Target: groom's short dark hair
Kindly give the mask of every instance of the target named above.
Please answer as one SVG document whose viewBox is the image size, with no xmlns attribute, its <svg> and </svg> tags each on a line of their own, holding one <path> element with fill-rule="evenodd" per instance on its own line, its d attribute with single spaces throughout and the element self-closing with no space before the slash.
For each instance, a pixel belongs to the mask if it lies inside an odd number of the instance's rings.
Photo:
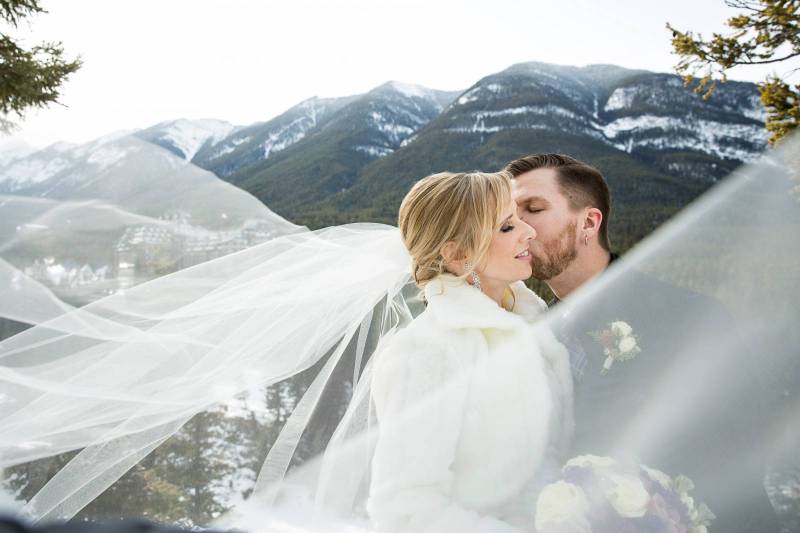
<svg viewBox="0 0 800 533">
<path fill-rule="evenodd" d="M 551 153 L 529 155 L 511 162 L 504 169 L 515 178 L 527 172 L 541 168 L 551 168 L 555 169 L 561 191 L 567 198 L 572 209 L 581 209 L 587 207 L 594 207 L 600 210 L 603 216 L 599 232 L 599 243 L 605 250 L 610 250 L 610 243 L 608 235 L 608 222 L 611 206 L 610 194 L 607 183 L 601 173 L 595 168 L 581 161 L 566 155 Z"/>
</svg>

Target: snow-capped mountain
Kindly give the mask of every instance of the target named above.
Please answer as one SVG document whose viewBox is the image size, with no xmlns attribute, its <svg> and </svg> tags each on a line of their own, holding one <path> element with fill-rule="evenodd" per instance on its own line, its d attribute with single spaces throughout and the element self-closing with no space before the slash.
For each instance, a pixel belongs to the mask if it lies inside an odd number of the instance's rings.
<svg viewBox="0 0 800 533">
<path fill-rule="evenodd" d="M 391 81 L 363 95 L 338 98 L 313 98 L 306 100 L 270 121 L 243 128 L 216 144 L 207 146 L 197 154 L 192 162 L 221 176 L 230 176 L 242 169 L 254 170 L 254 165 L 261 169 L 271 166 L 277 154 L 311 136 L 330 135 L 344 127 L 351 130 L 355 144 L 344 149 L 359 152 L 370 158 L 382 157 L 396 150 L 405 140 L 439 113 L 455 97 L 456 93 L 432 90 L 416 85 Z"/>
<path fill-rule="evenodd" d="M 35 147 L 21 140 L 12 138 L 0 138 L 0 164 L 6 164 L 31 154 L 37 150 Z"/>
<path fill-rule="evenodd" d="M 764 113 L 754 84 L 733 82 L 720 84 L 713 98 L 705 100 L 686 88 L 679 76 L 626 70 L 611 66 L 562 67 L 537 63 L 524 63 L 483 79 L 456 100 L 446 115 L 447 131 L 485 135 L 511 129 L 555 130 L 594 138 L 625 152 L 644 151 L 691 151 L 722 159 L 751 161 L 764 149 L 768 136 L 763 127 Z"/>
<path fill-rule="evenodd" d="M 137 137 L 163 147 L 187 161 L 191 161 L 200 150 L 207 146 L 214 146 L 240 128 L 224 121 L 212 119 L 191 120 L 180 119 L 161 123 L 136 133 Z"/>
<path fill-rule="evenodd" d="M 0 194 L 52 201 L 53 205 L 76 205 L 82 201 L 99 202 L 107 207 L 110 220 L 133 219 L 137 216 L 158 218 L 169 212 L 179 211 L 192 219 L 192 223 L 210 229 L 220 229 L 237 226 L 250 219 L 269 219 L 276 226 L 293 226 L 273 214 L 257 199 L 221 180 L 213 174 L 187 162 L 166 149 L 141 139 L 137 133 L 118 132 L 84 144 L 57 143 L 27 156 L 0 165 Z"/>
<path fill-rule="evenodd" d="M 317 119 L 315 126 L 297 130 L 297 135 L 286 136 L 288 142 L 280 144 L 281 150 L 276 153 L 273 144 L 267 157 L 255 164 L 246 165 L 240 163 L 237 172 L 224 176 L 226 180 L 257 195 L 269 205 L 274 201 L 280 204 L 290 196 L 302 203 L 323 199 L 331 193 L 347 189 L 355 180 L 364 166 L 400 149 L 407 140 L 440 114 L 444 107 L 458 94 L 396 82 L 388 82 L 362 95 L 338 102 L 338 109 L 326 108 L 329 113 L 321 120 Z M 310 124 L 308 118 L 308 102 L 271 121 L 271 124 Z M 203 161 L 195 160 L 197 164 L 203 165 Z"/>
<path fill-rule="evenodd" d="M 97 139 L 86 144 L 55 143 L 43 149 L 32 152 L 23 157 L 9 158 L 0 158 L 0 193 L 61 198 L 64 191 L 68 196 L 74 187 L 83 188 L 95 177 L 146 147 L 152 146 L 148 142 L 122 142 L 131 132 L 121 131 Z"/>
<path fill-rule="evenodd" d="M 199 150 L 192 160 L 197 165 L 210 170 L 221 176 L 227 176 L 244 167 L 259 163 L 301 140 L 311 131 L 324 125 L 333 113 L 352 101 L 354 97 L 328 98 L 315 97 L 306 100 L 267 122 L 262 122 L 238 129 L 213 143 L 209 143 Z"/>
<path fill-rule="evenodd" d="M 432 90 L 419 86 L 395 81 L 391 81 L 375 89 L 366 95 L 362 103 L 364 107 L 355 108 L 356 119 L 365 119 L 371 137 L 367 143 L 355 146 L 354 149 L 377 158 L 385 156 L 393 152 L 409 141 L 414 134 L 442 112 L 443 108 L 452 101 L 457 93 Z M 366 117 L 358 117 L 357 113 L 367 113 Z"/>
</svg>

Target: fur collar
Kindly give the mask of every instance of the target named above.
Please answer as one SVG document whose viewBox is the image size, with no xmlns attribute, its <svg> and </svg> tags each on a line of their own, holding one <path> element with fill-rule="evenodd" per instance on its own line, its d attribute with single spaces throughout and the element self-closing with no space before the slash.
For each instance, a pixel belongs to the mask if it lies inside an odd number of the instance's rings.
<svg viewBox="0 0 800 533">
<path fill-rule="evenodd" d="M 425 285 L 424 292 L 428 305 L 427 311 L 433 314 L 441 325 L 449 329 L 477 328 L 482 329 L 515 329 L 532 322 L 540 316 L 546 308 L 544 302 L 521 281 L 509 285 L 515 296 L 515 305 L 511 312 L 507 311 L 486 295 L 459 277 L 449 274 L 441 274 Z"/>
</svg>

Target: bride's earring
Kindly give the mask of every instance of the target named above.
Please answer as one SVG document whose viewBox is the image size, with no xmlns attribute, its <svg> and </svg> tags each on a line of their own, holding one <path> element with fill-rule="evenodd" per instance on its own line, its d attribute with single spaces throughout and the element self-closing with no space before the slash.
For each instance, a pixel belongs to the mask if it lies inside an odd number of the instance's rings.
<svg viewBox="0 0 800 533">
<path fill-rule="evenodd" d="M 588 234 L 584 234 L 584 242 L 585 246 L 588 246 L 589 244 L 589 239 Z"/>
<path fill-rule="evenodd" d="M 472 266 L 470 262 L 465 262 L 464 266 L 465 270 L 469 272 L 469 276 L 473 286 L 480 290 L 481 290 L 480 278 L 476 272 L 472 270 Z"/>
</svg>

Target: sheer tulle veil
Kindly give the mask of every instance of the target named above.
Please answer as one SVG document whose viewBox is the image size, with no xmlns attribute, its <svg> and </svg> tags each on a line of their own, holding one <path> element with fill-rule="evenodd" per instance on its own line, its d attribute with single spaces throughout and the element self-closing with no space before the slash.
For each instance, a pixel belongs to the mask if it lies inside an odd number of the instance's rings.
<svg viewBox="0 0 800 533">
<path fill-rule="evenodd" d="M 19 512 L 35 520 L 135 513 L 184 524 L 262 530 L 291 530 L 290 524 L 322 529 L 367 527 L 363 507 L 368 492 L 370 459 L 378 430 L 370 400 L 370 374 L 382 346 L 424 308 L 410 277 L 410 260 L 395 227 L 376 224 L 353 224 L 310 231 L 281 219 L 247 194 L 147 143 L 126 138 L 106 140 L 97 150 L 133 150 L 149 182 L 123 190 L 113 183 L 132 183 L 122 167 L 97 169 L 96 188 L 77 197 L 0 196 L 0 312 L 7 326 L 0 348 L 0 467 L 5 469 L 5 486 L 19 501 Z M 625 430 L 612 436 L 616 448 L 644 459 L 659 456 L 673 435 L 700 430 L 708 418 L 731 420 L 750 434 L 750 446 L 726 458 L 731 469 L 706 482 L 733 503 L 742 495 L 727 492 L 741 465 L 763 464 L 774 505 L 790 514 L 797 503 L 784 499 L 780 488 L 800 470 L 797 345 L 800 203 L 800 138 L 793 137 L 755 163 L 739 169 L 626 254 L 603 275 L 545 314 L 537 327 L 562 330 L 565 322 L 603 314 L 613 300 L 615 314 L 634 308 L 643 299 L 631 276 L 646 275 L 662 284 L 711 298 L 725 310 L 725 328 L 701 310 L 687 308 L 639 327 L 671 331 L 667 371 L 653 377 L 647 400 L 624 413 L 599 410 L 597 418 L 625 416 Z M 204 477 L 213 511 L 194 513 L 182 501 L 192 496 L 191 463 L 216 466 Z M 129 490 L 140 499 L 121 505 Z"/>
</svg>

